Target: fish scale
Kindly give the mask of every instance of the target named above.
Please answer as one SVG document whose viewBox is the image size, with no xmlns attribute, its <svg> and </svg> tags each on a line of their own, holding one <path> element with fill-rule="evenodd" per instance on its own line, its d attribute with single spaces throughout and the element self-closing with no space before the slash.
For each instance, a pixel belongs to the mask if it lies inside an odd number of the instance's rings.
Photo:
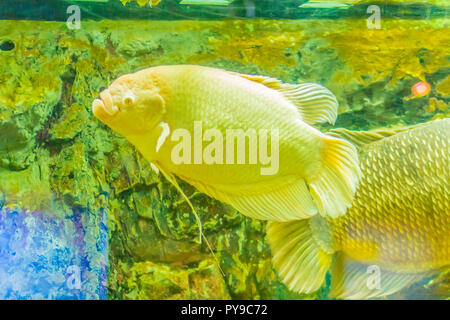
<svg viewBox="0 0 450 320">
<path fill-rule="evenodd" d="M 287 123 L 283 118 L 295 119 L 297 112 L 293 107 L 278 109 L 278 113 L 272 113 L 266 102 L 274 99 L 272 92 L 266 92 L 262 86 L 258 88 L 257 94 L 253 93 L 255 85 L 243 79 L 238 83 L 234 83 L 227 76 L 225 84 L 221 82 L 223 77 L 220 71 L 218 76 L 211 76 L 200 70 L 188 74 L 187 79 L 178 78 L 178 83 L 192 83 L 193 87 L 199 88 L 199 92 L 194 95 L 188 94 L 188 99 L 178 95 L 179 99 L 171 105 L 180 110 L 184 110 L 185 103 L 198 105 L 195 101 L 188 100 L 203 97 L 201 103 L 209 108 L 193 108 L 189 117 L 183 117 L 183 123 L 179 126 L 189 126 L 194 120 L 202 120 L 205 130 L 207 125 L 211 123 L 224 133 L 228 129 L 278 129 L 280 134 L 280 168 L 284 171 L 280 174 L 291 174 L 298 169 L 298 155 L 286 150 L 292 150 L 292 142 L 297 141 L 298 145 L 307 144 L 314 144 L 315 137 L 302 137 L 303 141 L 299 142 L 295 121 Z M 234 171 L 224 166 L 204 167 L 189 166 L 183 167 L 170 167 L 174 172 L 188 179 L 201 180 L 208 178 L 217 177 L 221 179 L 221 183 L 228 183 L 223 178 L 225 174 L 231 181 L 244 181 L 248 183 L 260 180 L 261 176 L 257 168 L 243 165 L 243 170 Z M 220 98 L 234 96 L 233 103 Z M 212 101 L 207 98 L 211 96 L 211 92 L 214 92 L 214 96 L 219 98 Z M 269 111 L 270 117 L 260 112 L 265 110 Z M 179 113 L 174 110 L 174 114 Z M 289 140 L 289 145 L 285 144 Z M 228 82 L 232 85 L 227 86 Z M 256 100 L 256 104 L 252 101 Z"/>
<path fill-rule="evenodd" d="M 346 254 L 356 260 L 368 263 L 379 263 L 397 270 L 421 271 L 432 267 L 437 268 L 450 263 L 449 188 L 449 162 L 448 153 L 442 152 L 449 149 L 449 120 L 443 122 L 433 130 L 429 129 L 418 134 L 417 130 L 391 137 L 388 141 L 384 141 L 382 149 L 373 143 L 369 152 L 361 155 L 361 168 L 363 176 L 352 206 L 344 217 L 329 221 L 332 226 L 335 241 Z M 396 244 L 394 234 L 407 235 L 406 241 Z M 354 238 L 352 230 L 362 231 Z M 415 261 L 415 266 L 411 265 L 410 261 Z M 438 174 L 438 168 L 444 169 Z M 383 253 L 378 254 L 377 250 Z"/>
</svg>

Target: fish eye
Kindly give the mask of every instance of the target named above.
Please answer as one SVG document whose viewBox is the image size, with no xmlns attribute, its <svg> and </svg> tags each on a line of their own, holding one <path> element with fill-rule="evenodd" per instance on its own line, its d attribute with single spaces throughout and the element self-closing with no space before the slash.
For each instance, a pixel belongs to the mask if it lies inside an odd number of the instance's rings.
<svg viewBox="0 0 450 320">
<path fill-rule="evenodd" d="M 128 95 L 129 96 L 125 96 L 123 100 L 123 104 L 127 106 L 129 106 L 133 104 L 134 103 L 134 99 L 133 97 Z"/>
</svg>

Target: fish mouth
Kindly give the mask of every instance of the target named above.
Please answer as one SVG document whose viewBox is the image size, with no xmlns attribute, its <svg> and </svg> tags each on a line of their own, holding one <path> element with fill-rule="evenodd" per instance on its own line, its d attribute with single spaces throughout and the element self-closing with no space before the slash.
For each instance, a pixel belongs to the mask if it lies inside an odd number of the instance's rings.
<svg viewBox="0 0 450 320">
<path fill-rule="evenodd" d="M 98 98 L 94 100 L 92 106 L 92 110 L 94 115 L 101 120 L 106 119 L 113 116 L 117 114 L 119 110 L 119 108 L 115 105 L 113 103 L 112 97 L 108 90 L 105 90 L 100 93 L 100 97 L 98 100 Z"/>
</svg>

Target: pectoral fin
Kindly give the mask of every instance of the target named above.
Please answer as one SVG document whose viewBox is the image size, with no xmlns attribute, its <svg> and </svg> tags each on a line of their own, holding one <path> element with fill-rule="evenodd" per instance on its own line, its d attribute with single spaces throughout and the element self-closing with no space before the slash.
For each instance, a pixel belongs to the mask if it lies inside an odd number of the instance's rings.
<svg viewBox="0 0 450 320">
<path fill-rule="evenodd" d="M 350 143 L 342 139 L 326 136 L 324 139 L 325 144 L 323 150 L 321 170 L 314 176 L 308 177 L 307 181 L 312 195 L 322 216 L 328 216 L 334 218 L 345 214 L 347 209 L 351 206 L 353 199 L 361 173 L 356 148 Z"/>
<path fill-rule="evenodd" d="M 156 153 L 158 153 L 160 149 L 166 140 L 170 135 L 171 131 L 169 125 L 165 122 L 160 122 L 159 127 L 161 129 L 161 133 L 157 141 L 156 148 Z"/>
<path fill-rule="evenodd" d="M 367 265 L 361 264 L 349 258 L 342 253 L 338 253 L 335 257 L 332 268 L 331 285 L 330 297 L 341 299 L 350 299 L 355 300 L 381 297 L 389 295 L 409 286 L 427 276 L 431 274 L 427 273 L 399 273 L 390 271 L 383 269 L 376 265 Z"/>
<path fill-rule="evenodd" d="M 334 124 L 337 116 L 338 104 L 337 100 L 333 93 L 323 86 L 315 83 L 290 84 L 284 83 L 280 79 L 257 75 L 242 74 L 233 72 L 228 72 L 230 73 L 264 85 L 269 88 L 276 90 L 295 105 L 302 116 L 302 120 L 311 125 L 317 123 L 328 122 Z"/>
</svg>

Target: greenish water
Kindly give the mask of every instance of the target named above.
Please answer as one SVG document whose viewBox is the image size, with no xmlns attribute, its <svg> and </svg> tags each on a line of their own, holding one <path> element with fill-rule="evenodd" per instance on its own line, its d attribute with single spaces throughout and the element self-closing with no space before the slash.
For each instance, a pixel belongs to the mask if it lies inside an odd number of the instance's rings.
<svg viewBox="0 0 450 320">
<path fill-rule="evenodd" d="M 66 0 L 45 0 L 19 1 L 7 0 L 2 3 L 0 11 L 2 19 L 9 19 L 52 20 L 64 21 L 67 19 L 66 10 L 67 6 L 75 4 L 80 7 L 83 14 L 83 19 L 93 19 L 97 20 L 106 19 L 138 19 L 181 20 L 188 19 L 203 20 L 237 18 L 299 19 L 322 19 L 326 18 L 335 19 L 353 17 L 366 17 L 368 5 L 377 5 L 383 13 L 384 18 L 426 19 L 441 18 L 448 16 L 448 4 L 445 0 L 425 1 L 342 1 L 272 0 L 236 0 L 232 1 L 226 0 L 218 0 L 206 1 L 202 0 L 190 1 L 166 0 L 161 2 L 154 6 L 150 6 L 150 1 L 142 1 L 146 5 L 140 6 L 135 0 L 127 1 L 125 7 L 119 0 L 103 0 L 99 1 L 85 0 L 74 1 Z"/>
<path fill-rule="evenodd" d="M 179 179 L 180 185 L 198 212 L 206 237 L 212 245 L 215 258 L 204 242 L 200 244 L 197 222 L 187 202 L 169 182 L 153 170 L 150 165 L 129 141 L 93 116 L 92 101 L 119 76 L 157 65 L 193 64 L 277 78 L 286 83 L 313 82 L 328 88 L 336 97 L 339 107 L 336 123 L 315 125 L 323 132 L 336 128 L 367 130 L 402 127 L 447 118 L 450 111 L 450 64 L 448 4 L 444 1 L 381 1 L 370 3 L 363 1 L 223 1 L 214 5 L 165 0 L 152 7 L 131 2 L 124 5 L 119 1 L 1 1 L 0 13 L 0 298 L 13 299 L 330 299 L 331 271 L 326 274 L 326 281 L 319 289 L 307 294 L 288 289 L 271 261 L 273 255 L 266 233 L 266 221 L 248 218 L 231 206 L 199 192 L 191 185 Z M 386 297 L 390 299 L 449 299 L 450 285 L 448 271 L 439 270 Z M 413 90 L 419 83 L 426 83 L 430 90 L 422 96 Z M 448 192 L 441 197 L 441 206 L 449 210 Z"/>
</svg>

